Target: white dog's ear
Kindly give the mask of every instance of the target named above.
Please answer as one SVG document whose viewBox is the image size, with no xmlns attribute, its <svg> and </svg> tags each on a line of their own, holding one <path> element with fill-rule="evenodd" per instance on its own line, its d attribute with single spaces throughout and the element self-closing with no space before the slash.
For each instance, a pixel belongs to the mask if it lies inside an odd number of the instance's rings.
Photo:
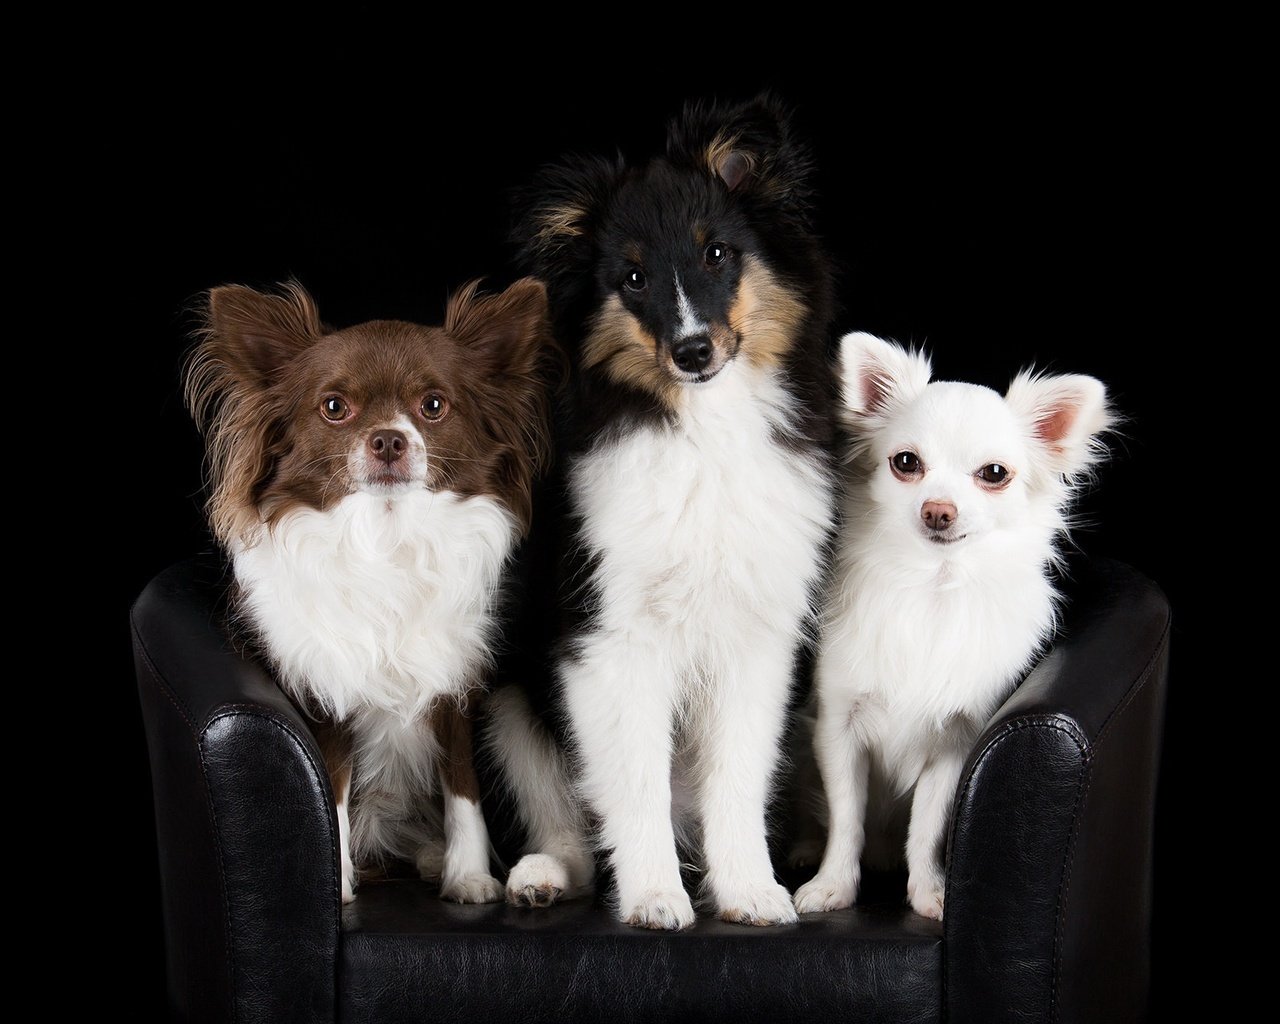
<svg viewBox="0 0 1280 1024">
<path fill-rule="evenodd" d="M 1105 385 L 1093 377 L 1081 375 L 1049 376 L 1023 370 L 1012 382 L 1006 394 L 1006 400 L 1015 413 L 1029 428 L 1034 449 L 1038 451 L 1049 471 L 1069 478 L 1088 471 L 1106 452 L 1099 436 L 1114 424 L 1114 417 L 1108 405 Z"/>
<path fill-rule="evenodd" d="M 885 415 L 896 406 L 917 397 L 930 382 L 931 366 L 928 357 L 921 350 L 908 350 L 896 344 L 863 332 L 847 334 L 841 341 L 841 373 L 843 393 L 842 417 L 849 426 Z"/>
</svg>

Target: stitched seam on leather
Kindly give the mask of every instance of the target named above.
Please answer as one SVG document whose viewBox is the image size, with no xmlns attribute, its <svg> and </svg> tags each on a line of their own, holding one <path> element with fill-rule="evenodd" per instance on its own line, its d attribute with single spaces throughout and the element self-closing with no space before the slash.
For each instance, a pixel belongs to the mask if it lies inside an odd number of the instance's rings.
<svg viewBox="0 0 1280 1024">
<path fill-rule="evenodd" d="M 1083 758 L 1088 762 L 1088 740 L 1070 720 L 1059 716 L 1039 715 L 1019 717 L 1006 722 L 988 741 L 974 760 L 955 801 L 948 839 L 948 850 L 954 849 L 955 833 L 961 816 L 954 811 L 966 802 L 974 779 L 983 763 L 1002 741 L 1015 733 L 1028 728 L 1048 729 L 1064 733 L 1075 742 Z M 1051 973 L 1051 1014 L 1057 1017 L 1056 996 L 1057 966 L 1060 938 L 1059 929 L 1055 929 L 1053 963 Z M 947 956 L 948 947 L 944 930 L 942 991 L 945 1016 L 949 1016 Z M 1075 835 L 1069 843 L 1065 858 L 1069 861 Z M 1078 810 L 1081 797 L 1078 783 L 1076 804 Z M 1061 909 L 1062 888 L 1060 884 L 1058 904 Z"/>
<path fill-rule="evenodd" d="M 1103 723 L 1094 742 L 1095 747 L 1099 745 L 1110 730 L 1112 724 L 1122 716 L 1154 675 L 1156 666 L 1168 644 L 1172 617 L 1167 615 L 1161 637 L 1146 665 L 1120 702 L 1107 717 Z"/>
<path fill-rule="evenodd" d="M 238 1002 L 236 996 L 236 983 L 235 954 L 222 842 L 211 788 L 208 781 L 209 771 L 205 755 L 205 741 L 206 732 L 201 734 L 198 746 L 202 776 L 205 782 L 206 799 L 211 828 L 218 859 L 219 881 L 219 890 L 223 906 L 225 941 L 227 952 L 227 966 L 229 981 L 228 995 L 232 1022 L 238 1018 Z"/>
<path fill-rule="evenodd" d="M 149 671 L 158 684 L 158 689 L 173 705 L 188 727 L 192 734 L 193 739 L 198 737 L 192 720 L 193 716 L 169 686 L 163 674 L 157 668 L 137 630 L 136 625 L 131 624 L 135 650 L 140 654 Z"/>
<path fill-rule="evenodd" d="M 1061 951 L 1075 850 L 1083 816 L 1082 811 L 1092 777 L 1092 752 L 1086 748 L 1081 751 L 1083 759 L 1075 802 L 1073 808 L 1073 828 L 1064 854 L 1063 873 L 1058 895 L 1058 915 L 1055 930 L 1053 964 L 1051 979 L 1051 1013 L 1055 1021 L 1060 1020 L 1060 1005 L 1058 999 L 1059 980 L 1061 968 Z"/>
<path fill-rule="evenodd" d="M 265 712 L 260 706 L 249 704 L 229 704 L 224 706 L 206 723 L 205 734 L 216 723 L 224 718 L 243 717 L 253 717 L 266 721 L 278 729 L 293 741 L 305 758 L 315 780 L 319 781 L 318 789 L 324 794 L 326 788 L 325 777 L 320 771 L 306 744 L 291 725 L 274 714 Z M 332 878 L 331 918 L 335 942 L 331 996 L 336 1012 L 337 1000 L 337 974 L 339 963 L 337 947 L 340 936 L 340 914 L 338 907 L 340 897 L 339 880 L 336 876 Z M 330 860 L 331 870 L 338 857 L 338 839 L 333 828 L 329 828 L 331 856 Z M 221 845 L 219 841 L 219 856 L 221 869 Z M 230 931 L 230 916 L 228 907 L 228 928 Z"/>
</svg>

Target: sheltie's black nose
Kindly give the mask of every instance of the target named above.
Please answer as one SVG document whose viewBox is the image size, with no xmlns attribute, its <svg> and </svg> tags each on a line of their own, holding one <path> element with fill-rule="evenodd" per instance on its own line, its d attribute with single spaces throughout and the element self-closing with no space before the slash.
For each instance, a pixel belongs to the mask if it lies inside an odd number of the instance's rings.
<svg viewBox="0 0 1280 1024">
<path fill-rule="evenodd" d="M 710 363 L 713 351 L 710 339 L 706 334 L 700 334 L 680 339 L 673 344 L 672 357 L 675 364 L 680 370 L 691 373 L 701 372 Z"/>
<path fill-rule="evenodd" d="M 404 434 L 398 430 L 382 429 L 374 432 L 371 436 L 368 443 L 371 451 L 375 457 L 385 462 L 389 465 L 399 460 L 405 453 L 407 446 L 407 440 Z"/>
</svg>

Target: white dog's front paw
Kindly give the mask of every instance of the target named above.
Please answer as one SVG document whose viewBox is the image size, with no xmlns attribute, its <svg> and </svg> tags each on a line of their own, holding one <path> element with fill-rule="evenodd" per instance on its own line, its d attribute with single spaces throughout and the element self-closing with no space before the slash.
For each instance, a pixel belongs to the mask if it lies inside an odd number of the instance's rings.
<svg viewBox="0 0 1280 1024">
<path fill-rule="evenodd" d="M 500 902 L 503 898 L 503 885 L 486 872 L 475 872 L 446 881 L 441 888 L 441 898 L 453 902 L 471 904 Z"/>
<path fill-rule="evenodd" d="M 569 876 L 566 867 L 556 858 L 543 854 L 529 854 L 522 858 L 509 873 L 506 888 L 506 900 L 515 906 L 548 907 L 555 903 L 569 888 Z"/>
<path fill-rule="evenodd" d="M 924 917 L 939 920 L 943 919 L 944 903 L 944 884 L 936 879 L 930 878 L 922 882 L 913 878 L 909 878 L 907 888 L 909 901 L 914 911 Z"/>
<path fill-rule="evenodd" d="M 689 894 L 681 888 L 676 890 L 650 890 L 628 905 L 622 905 L 621 919 L 627 924 L 648 929 L 676 931 L 691 927 L 696 920 Z"/>
<path fill-rule="evenodd" d="M 858 879 L 844 880 L 830 878 L 819 874 L 798 889 L 794 897 L 794 907 L 799 914 L 834 911 L 852 906 L 856 899 L 858 887 Z"/>
<path fill-rule="evenodd" d="M 769 926 L 796 922 L 797 916 L 790 894 L 784 887 L 775 882 L 723 896 L 717 900 L 720 919 L 729 922 L 757 926 Z"/>
<path fill-rule="evenodd" d="M 344 871 L 342 876 L 341 885 L 341 899 L 343 904 L 348 904 L 353 902 L 355 898 L 355 887 L 351 875 Z"/>
</svg>

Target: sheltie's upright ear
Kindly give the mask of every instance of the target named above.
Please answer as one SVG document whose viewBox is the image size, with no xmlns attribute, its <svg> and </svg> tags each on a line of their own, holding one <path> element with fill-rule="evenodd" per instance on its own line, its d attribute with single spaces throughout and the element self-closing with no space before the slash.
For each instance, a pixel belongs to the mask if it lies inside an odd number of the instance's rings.
<svg viewBox="0 0 1280 1024">
<path fill-rule="evenodd" d="M 699 166 L 718 178 L 728 190 L 747 196 L 755 196 L 794 216 L 806 217 L 810 206 L 812 160 L 808 149 L 793 136 L 791 111 L 775 97 L 765 93 L 746 103 L 728 105 L 700 102 L 690 103 L 669 126 L 667 152 L 672 163 Z"/>
<path fill-rule="evenodd" d="M 546 281 L 556 293 L 558 286 L 574 279 L 590 280 L 589 270 L 593 256 L 593 242 L 603 211 L 626 169 L 621 155 L 612 160 L 596 157 L 569 157 L 559 163 L 542 167 L 529 187 L 516 197 L 517 219 L 513 234 L 521 264 L 527 272 Z"/>
</svg>

